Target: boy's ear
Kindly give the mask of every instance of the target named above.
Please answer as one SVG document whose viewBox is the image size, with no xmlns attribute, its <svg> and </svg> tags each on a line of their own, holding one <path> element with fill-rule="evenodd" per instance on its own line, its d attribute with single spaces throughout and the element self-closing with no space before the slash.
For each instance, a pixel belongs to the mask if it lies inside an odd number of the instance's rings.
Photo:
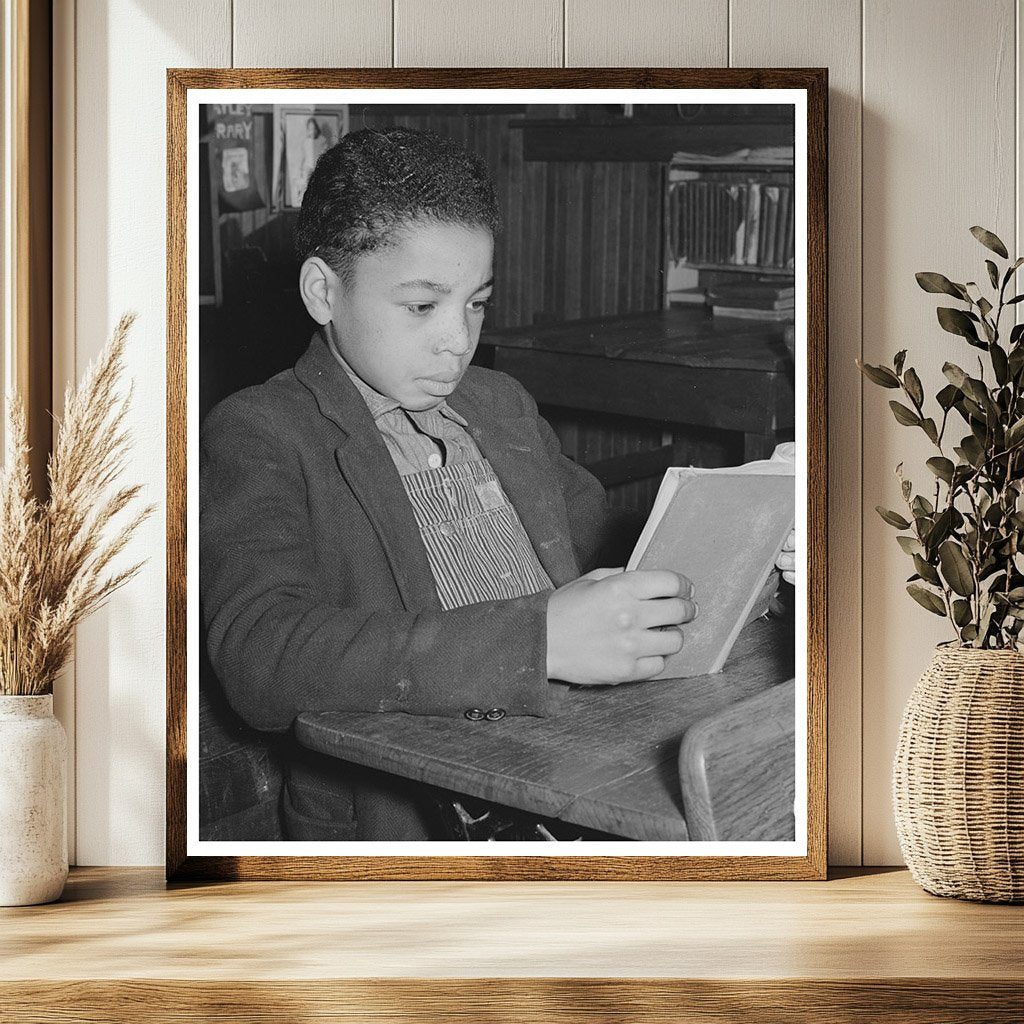
<svg viewBox="0 0 1024 1024">
<path fill-rule="evenodd" d="M 299 288 L 302 299 L 311 317 L 323 327 L 332 320 L 334 291 L 340 286 L 339 278 L 323 259 L 314 256 L 306 259 L 301 266 L 299 276 Z"/>
</svg>

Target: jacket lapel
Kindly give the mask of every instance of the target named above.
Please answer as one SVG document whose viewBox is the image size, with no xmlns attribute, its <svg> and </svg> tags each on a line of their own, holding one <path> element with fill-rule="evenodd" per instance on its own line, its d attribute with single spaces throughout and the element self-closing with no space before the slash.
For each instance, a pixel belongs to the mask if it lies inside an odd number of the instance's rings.
<svg viewBox="0 0 1024 1024">
<path fill-rule="evenodd" d="M 465 379 L 447 403 L 468 421 L 471 434 L 490 464 L 518 515 L 542 565 L 556 588 L 578 577 L 579 572 L 569 535 L 569 525 L 561 490 L 554 472 L 550 467 L 533 420 L 519 415 L 502 416 L 488 396 Z"/>
<path fill-rule="evenodd" d="M 399 475 L 375 422 L 360 394 L 343 369 L 333 357 L 323 339 L 317 334 L 295 367 L 296 376 L 313 394 L 322 415 L 336 425 L 341 432 L 335 454 L 337 464 L 377 534 L 403 602 L 410 609 L 440 609 L 433 577 L 412 508 Z"/>
<path fill-rule="evenodd" d="M 318 334 L 294 367 L 297 378 L 311 391 L 322 414 L 342 431 L 336 453 L 336 462 L 377 534 L 406 608 L 440 608 L 436 587 L 412 507 L 384 441 L 361 395 Z M 580 575 L 571 544 L 565 506 L 555 473 L 550 468 L 534 423 L 521 415 L 504 415 L 495 406 L 491 392 L 466 378 L 448 401 L 469 423 L 469 429 L 483 456 L 487 458 L 521 521 L 541 564 L 557 588 Z"/>
</svg>

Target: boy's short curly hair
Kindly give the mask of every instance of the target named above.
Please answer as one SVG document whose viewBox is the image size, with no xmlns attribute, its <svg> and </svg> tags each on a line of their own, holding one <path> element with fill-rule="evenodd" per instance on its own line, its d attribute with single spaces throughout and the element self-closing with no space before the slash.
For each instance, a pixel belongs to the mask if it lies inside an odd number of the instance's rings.
<svg viewBox="0 0 1024 1024">
<path fill-rule="evenodd" d="M 406 128 L 366 129 L 348 134 L 320 157 L 307 185 L 295 231 L 294 246 L 300 261 L 314 255 L 322 258 L 348 283 L 358 257 L 387 245 L 400 227 L 418 218 L 483 227 L 496 234 L 501 225 L 493 181 L 485 162 L 453 139 L 431 131 Z"/>
</svg>

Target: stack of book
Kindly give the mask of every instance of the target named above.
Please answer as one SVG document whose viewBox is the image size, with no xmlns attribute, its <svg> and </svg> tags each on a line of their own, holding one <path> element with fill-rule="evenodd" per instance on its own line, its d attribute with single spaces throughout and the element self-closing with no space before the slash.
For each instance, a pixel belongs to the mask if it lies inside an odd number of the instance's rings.
<svg viewBox="0 0 1024 1024">
<path fill-rule="evenodd" d="M 795 291 L 793 285 L 784 281 L 760 279 L 752 282 L 716 285 L 708 289 L 708 300 L 715 316 L 738 317 L 748 319 L 788 322 L 794 321 Z"/>
</svg>

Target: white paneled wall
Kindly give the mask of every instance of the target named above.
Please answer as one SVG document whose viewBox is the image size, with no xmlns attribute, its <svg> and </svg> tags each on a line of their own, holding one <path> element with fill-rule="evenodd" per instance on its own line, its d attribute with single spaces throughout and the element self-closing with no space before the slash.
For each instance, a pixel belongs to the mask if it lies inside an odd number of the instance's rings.
<svg viewBox="0 0 1024 1024">
<path fill-rule="evenodd" d="M 165 538 L 164 525 L 165 349 L 166 67 L 188 65 L 229 66 L 231 47 L 230 0 L 134 0 L 130 2 L 76 0 L 75 67 L 76 204 L 75 209 L 76 371 L 80 376 L 126 309 L 140 315 L 127 352 L 127 373 L 136 383 L 129 424 L 134 440 L 134 455 L 126 475 L 146 487 L 145 497 L 161 509 L 138 534 L 124 561 L 146 559 L 145 569 L 79 630 L 75 672 L 77 859 L 82 865 L 163 863 L 164 794 Z"/>
<path fill-rule="evenodd" d="M 232 58 L 234 67 L 378 67 L 391 65 L 393 39 L 392 0 L 304 0 L 302 4 L 284 3 L 279 0 L 233 0 L 232 9 L 233 17 Z"/>
<path fill-rule="evenodd" d="M 925 5 L 897 0 L 872 0 L 866 6 L 864 25 L 863 162 L 863 323 L 865 360 L 872 363 L 887 361 L 904 346 L 924 382 L 940 380 L 945 359 L 963 362 L 965 345 L 939 328 L 935 320 L 936 296 L 921 292 L 914 280 L 915 271 L 937 270 L 958 281 L 988 281 L 982 261 L 988 254 L 967 231 L 978 223 L 1010 241 L 1015 235 L 1015 101 L 1016 26 L 1014 0 L 933 0 Z M 863 691 L 864 764 L 863 855 L 866 863 L 892 863 L 899 855 L 890 821 L 889 772 L 901 710 L 914 682 L 925 668 L 934 644 L 950 638 L 944 621 L 912 605 L 905 591 L 906 561 L 873 508 L 879 503 L 895 508 L 901 500 L 892 468 L 903 458 L 909 471 L 923 465 L 931 447 L 921 431 L 898 426 L 885 408 L 888 397 L 874 387 L 865 394 L 863 552 L 864 630 Z M 921 472 L 907 473 L 924 482 Z"/>
<path fill-rule="evenodd" d="M 729 5 L 721 0 L 566 0 L 566 65 L 572 67 L 728 67 L 728 31 Z"/>
<path fill-rule="evenodd" d="M 75 66 L 72 60 L 55 60 L 53 70 L 53 162 L 54 166 L 53 219 L 54 296 L 53 307 L 53 409 L 58 413 L 62 410 L 64 382 L 76 376 L 76 290 L 75 285 L 77 258 L 75 229 L 77 198 L 75 186 L 76 141 Z M 75 675 L 73 663 L 55 683 L 54 694 L 55 713 L 65 725 L 68 733 L 68 808 L 69 856 L 73 864 L 76 860 L 77 819 L 76 815 Z M 75 37 L 75 8 L 73 4 L 54 5 L 52 30 L 54 54 L 74 53 Z"/>
<path fill-rule="evenodd" d="M 1022 235 L 1017 84 L 1023 36 L 1015 0 L 649 0 L 290 0 L 71 0 L 56 7 L 55 46 L 58 72 L 56 93 L 58 225 L 57 373 L 79 375 L 125 308 L 141 313 L 128 360 L 136 385 L 132 419 L 136 450 L 129 471 L 158 503 L 164 493 L 165 69 L 170 66 L 827 66 L 830 70 L 830 817 L 830 860 L 837 863 L 897 863 L 889 803 L 889 767 L 902 704 L 943 632 L 940 624 L 903 594 L 904 559 L 872 509 L 895 498 L 891 467 L 903 457 L 912 465 L 924 451 L 912 433 L 888 421 L 883 395 L 863 391 L 852 360 L 883 361 L 905 346 L 928 380 L 953 349 L 934 324 L 934 300 L 915 287 L 913 273 L 926 268 L 974 279 L 982 253 L 966 229 L 979 222 L 1011 240 Z M 74 801 L 78 863 L 141 864 L 163 863 L 164 527 L 162 512 L 141 532 L 126 558 L 147 560 L 146 569 L 80 632 L 78 655 L 57 702 L 76 747 Z"/>
<path fill-rule="evenodd" d="M 447 67 L 562 66 L 564 53 L 563 0 L 518 0 L 514 3 L 473 0 L 394 0 L 394 64 L 404 67 Z"/>
<path fill-rule="evenodd" d="M 786 5 L 758 0 L 732 0 L 730 67 L 827 67 L 829 71 L 829 218 L 831 241 L 829 268 L 829 540 L 831 565 L 829 595 L 829 793 L 830 855 L 835 863 L 858 863 L 861 843 L 861 774 L 855 769 L 861 758 L 861 701 L 860 574 L 861 478 L 860 467 L 861 389 L 853 363 L 861 353 L 861 127 L 860 0 L 791 0 Z"/>
</svg>

